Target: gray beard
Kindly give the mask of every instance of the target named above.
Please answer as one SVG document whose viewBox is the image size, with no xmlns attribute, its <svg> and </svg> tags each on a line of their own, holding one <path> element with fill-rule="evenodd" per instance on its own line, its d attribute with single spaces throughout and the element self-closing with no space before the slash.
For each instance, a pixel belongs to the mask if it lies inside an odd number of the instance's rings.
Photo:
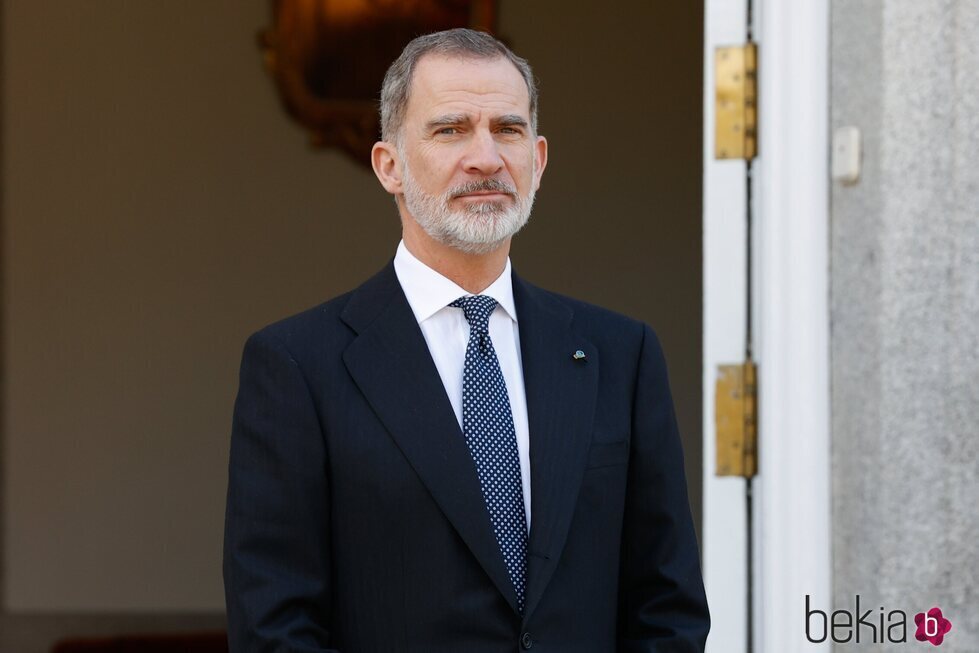
<svg viewBox="0 0 979 653">
<path fill-rule="evenodd" d="M 524 197 L 518 196 L 515 188 L 504 182 L 493 179 L 473 181 L 453 188 L 439 195 L 430 195 L 420 189 L 409 170 L 406 160 L 402 155 L 402 178 L 405 205 L 408 211 L 429 237 L 443 244 L 468 254 L 485 254 L 498 248 L 503 241 L 517 233 L 529 220 L 536 192 L 532 190 Z M 478 191 L 494 191 L 508 194 L 515 200 L 509 206 L 505 203 L 488 201 L 484 202 L 470 202 L 464 209 L 453 211 L 449 205 L 450 200 L 457 196 Z"/>
</svg>

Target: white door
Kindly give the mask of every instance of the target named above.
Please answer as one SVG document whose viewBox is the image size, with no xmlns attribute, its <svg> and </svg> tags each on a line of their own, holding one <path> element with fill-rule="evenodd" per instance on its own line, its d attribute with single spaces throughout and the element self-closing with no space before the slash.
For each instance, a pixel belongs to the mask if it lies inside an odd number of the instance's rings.
<svg viewBox="0 0 979 653">
<path fill-rule="evenodd" d="M 831 605 L 828 344 L 828 3 L 824 0 L 706 0 L 704 70 L 704 320 L 703 363 L 704 467 L 703 546 L 704 574 L 713 623 L 707 649 L 711 653 L 786 653 L 827 650 L 806 640 L 804 627 L 806 594 L 818 605 Z M 714 159 L 714 52 L 716 47 L 743 44 L 750 38 L 758 44 L 758 155 L 753 162 Z M 718 365 L 741 363 L 749 350 L 758 366 L 758 433 L 759 471 L 753 480 L 716 476 L 714 396 Z"/>
</svg>

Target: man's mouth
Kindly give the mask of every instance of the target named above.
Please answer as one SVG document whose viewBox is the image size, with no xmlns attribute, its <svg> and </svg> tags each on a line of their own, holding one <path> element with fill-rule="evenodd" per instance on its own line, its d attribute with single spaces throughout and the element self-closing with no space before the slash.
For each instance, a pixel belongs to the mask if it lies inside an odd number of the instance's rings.
<svg viewBox="0 0 979 653">
<path fill-rule="evenodd" d="M 504 199 L 512 196 L 508 193 L 497 191 L 478 191 L 469 193 L 461 194 L 454 196 L 457 198 L 488 199 Z"/>
<path fill-rule="evenodd" d="M 452 199 L 463 198 L 482 200 L 490 200 L 513 199 L 516 197 L 515 190 L 505 183 L 501 181 L 493 180 L 485 180 L 474 182 L 455 189 L 452 195 Z"/>
</svg>

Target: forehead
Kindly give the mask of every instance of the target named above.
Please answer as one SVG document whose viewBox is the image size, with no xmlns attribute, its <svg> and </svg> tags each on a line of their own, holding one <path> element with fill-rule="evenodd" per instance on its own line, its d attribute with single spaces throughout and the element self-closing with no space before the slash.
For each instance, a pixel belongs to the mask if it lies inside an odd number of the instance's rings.
<svg viewBox="0 0 979 653">
<path fill-rule="evenodd" d="M 485 59 L 466 59 L 432 55 L 426 55 L 419 60 L 413 72 L 407 110 L 407 117 L 423 118 L 430 114 L 448 110 L 483 113 L 515 113 L 529 118 L 529 92 L 525 81 L 518 69 L 505 58 Z"/>
</svg>

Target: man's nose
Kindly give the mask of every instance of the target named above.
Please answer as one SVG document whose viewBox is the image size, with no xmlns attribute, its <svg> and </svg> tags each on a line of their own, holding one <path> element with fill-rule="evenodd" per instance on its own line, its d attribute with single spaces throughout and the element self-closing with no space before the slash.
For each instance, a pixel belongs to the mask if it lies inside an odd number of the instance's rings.
<svg viewBox="0 0 979 653">
<path fill-rule="evenodd" d="M 466 171 L 474 174 L 491 175 L 496 173 L 504 167 L 504 162 L 500 154 L 497 142 L 489 131 L 476 131 L 470 141 L 469 147 L 464 160 L 464 167 Z"/>
</svg>

